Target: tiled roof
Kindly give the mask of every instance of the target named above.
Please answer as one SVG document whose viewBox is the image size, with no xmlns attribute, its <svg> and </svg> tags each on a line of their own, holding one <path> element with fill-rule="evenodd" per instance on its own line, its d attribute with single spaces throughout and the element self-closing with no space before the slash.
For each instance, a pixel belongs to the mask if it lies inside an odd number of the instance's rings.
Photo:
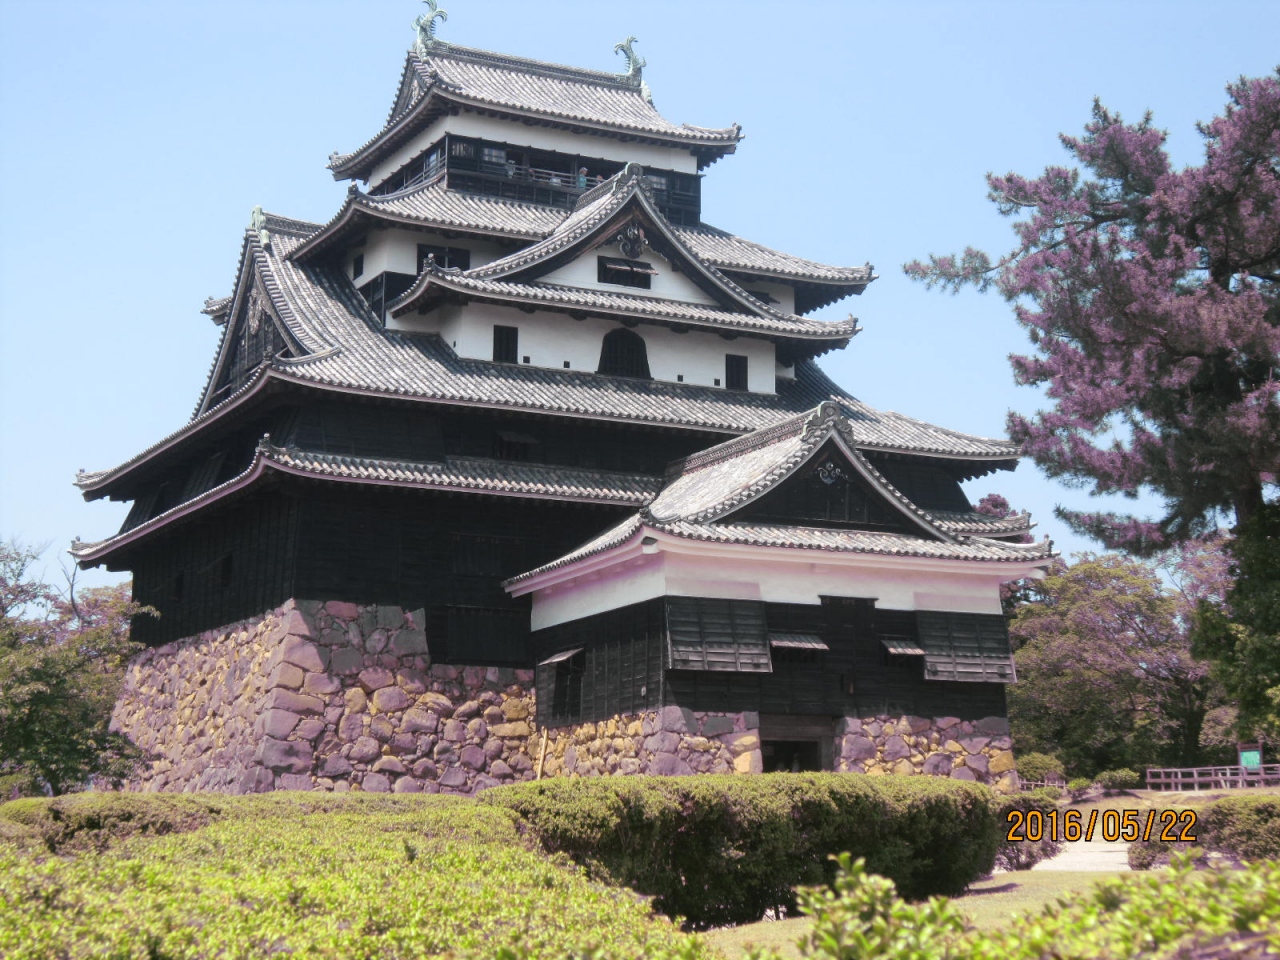
<svg viewBox="0 0 1280 960">
<path fill-rule="evenodd" d="M 423 60 L 412 52 L 407 61 L 405 83 L 416 85 L 417 91 L 374 137 L 352 153 L 332 157 L 331 168 L 338 177 L 361 176 L 389 148 L 402 139 L 440 102 L 473 107 L 593 132 L 619 134 L 700 148 L 714 158 L 732 151 L 742 136 L 737 124 L 726 128 L 706 128 L 666 121 L 647 98 L 641 85 L 624 76 L 563 66 L 441 43 Z"/>
<path fill-rule="evenodd" d="M 532 282 L 556 266 L 595 247 L 631 223 L 641 227 L 644 243 L 676 262 L 682 272 L 724 307 L 739 313 L 756 315 L 767 324 L 761 328 L 780 335 L 790 328 L 800 335 L 846 339 L 858 331 L 852 316 L 844 327 L 794 317 L 762 302 L 712 265 L 701 260 L 676 233 L 658 210 L 642 167 L 629 163 L 618 174 L 584 194 L 571 214 L 548 237 L 516 252 L 463 273 L 465 278 Z M 393 312 L 412 304 L 430 281 L 427 272 L 392 306 Z M 732 325 L 737 329 L 750 329 L 740 320 Z"/>
<path fill-rule="evenodd" d="M 695 227 L 672 225 L 672 230 L 702 259 L 722 269 L 822 283 L 853 285 L 865 285 L 874 279 L 873 269 L 869 264 L 861 267 L 846 267 L 830 266 L 787 254 L 744 239 L 706 224 Z"/>
<path fill-rule="evenodd" d="M 374 219 L 426 227 L 437 227 L 530 241 L 542 240 L 555 231 L 570 215 L 563 209 L 484 196 L 447 189 L 442 180 L 413 186 L 393 194 L 374 196 L 358 192 L 350 197 L 335 217 L 298 250 L 297 257 L 304 259 L 339 235 L 349 223 Z M 845 267 L 827 265 L 774 250 L 703 223 L 696 227 L 669 225 L 671 229 L 699 259 L 719 269 L 787 280 L 860 289 L 875 278 L 871 266 Z"/>
<path fill-rule="evenodd" d="M 1051 560 L 1056 555 L 1049 540 L 1023 545 L 981 538 L 964 538 L 956 542 L 931 540 L 909 535 L 883 532 L 749 523 L 646 522 L 641 514 L 635 514 L 580 547 L 558 559 L 505 581 L 504 586 L 513 587 L 546 573 L 607 552 L 651 531 L 663 533 L 684 539 L 729 545 L 803 549 L 845 554 L 865 554 L 929 559 L 1021 563 Z"/>
<path fill-rule="evenodd" d="M 114 469 L 80 474 L 76 484 L 87 492 L 98 492 L 153 456 L 176 445 L 249 400 L 270 382 L 295 382 L 364 393 L 495 408 L 687 427 L 740 435 L 808 411 L 826 399 L 838 402 L 854 442 L 861 449 L 940 457 L 980 463 L 1011 464 L 1018 456 L 1017 446 L 1006 440 L 982 438 L 935 426 L 894 412 L 875 410 L 841 389 L 810 360 L 796 363 L 794 380 L 778 379 L 776 395 L 607 376 L 593 373 L 498 364 L 459 357 L 437 337 L 389 332 L 376 323 L 360 295 L 340 272 L 322 263 L 298 263 L 288 256 L 302 240 L 291 233 L 272 233 L 268 217 L 268 247 L 253 233 L 246 235 L 244 255 L 269 283 L 273 305 L 286 312 L 291 329 L 311 352 L 297 359 L 275 359 L 232 395 L 200 413 L 183 426 Z"/>
<path fill-rule="evenodd" d="M 894 508 L 924 533 L 946 541 L 953 538 L 937 526 L 932 517 L 901 494 L 858 452 L 847 422 L 834 401 L 826 401 L 810 411 L 770 427 L 729 440 L 676 462 L 668 472 L 667 485 L 644 512 L 646 519 L 662 524 L 678 521 L 698 524 L 724 519 L 791 476 L 830 441 L 839 444 L 853 469 Z"/>
<path fill-rule="evenodd" d="M 986 514 L 975 512 L 960 512 L 931 510 L 930 514 L 940 527 L 956 534 L 969 534 L 987 537 L 1008 537 L 1028 533 L 1034 526 L 1028 513 L 1014 513 L 1004 518 L 999 518 Z"/>
<path fill-rule="evenodd" d="M 347 456 L 273 445 L 264 437 L 248 467 L 238 475 L 114 537 L 92 543 L 76 541 L 71 551 L 79 563 L 97 562 L 121 546 L 139 540 L 181 516 L 248 487 L 268 470 L 318 478 L 442 491 L 563 500 L 621 506 L 638 506 L 650 500 L 662 483 L 658 478 L 642 474 L 541 464 L 517 463 L 481 458 L 450 457 L 440 462 L 417 462 Z"/>
<path fill-rule="evenodd" d="M 961 534 L 905 498 L 854 447 L 848 424 L 835 402 L 827 401 L 811 411 L 708 448 L 672 464 L 661 492 L 643 509 L 594 540 L 552 562 L 507 581 L 512 586 L 627 543 L 641 531 L 658 532 L 685 539 L 728 544 L 958 560 L 1022 562 L 1051 558 L 1052 546 L 1047 542 L 1025 545 Z M 733 516 L 744 506 L 781 484 L 830 442 L 835 442 L 851 466 L 873 490 L 917 528 L 914 534 L 736 521 Z M 970 514 L 947 514 L 952 526 L 962 526 Z"/>
<path fill-rule="evenodd" d="M 955 543 L 929 540 L 909 535 L 868 531 L 757 524 L 711 523 L 702 524 L 680 522 L 658 526 L 660 530 L 688 539 L 733 544 L 799 548 L 839 552 L 927 558 L 1009 562 L 1048 560 L 1055 556 L 1048 541 L 1024 545 L 979 538 L 967 538 Z"/>
<path fill-rule="evenodd" d="M 433 287 L 445 292 L 457 292 L 483 299 L 514 302 L 553 309 L 601 311 L 614 316 L 676 322 L 719 329 L 725 328 L 791 337 L 838 340 L 848 339 L 857 332 L 856 321 L 819 321 L 793 316 L 786 320 L 732 311 L 706 304 L 544 283 L 519 283 L 480 279 L 467 274 L 436 268 L 426 273 L 419 284 L 393 306 L 393 315 L 398 316 L 430 295 Z"/>
<path fill-rule="evenodd" d="M 583 501 L 615 505 L 639 505 L 648 501 L 661 485 L 661 480 L 649 475 L 531 463 L 517 463 L 481 458 L 450 457 L 441 462 L 414 462 L 346 456 L 287 448 L 272 447 L 266 455 L 275 463 L 294 472 L 339 479 L 425 488 Z"/>
</svg>

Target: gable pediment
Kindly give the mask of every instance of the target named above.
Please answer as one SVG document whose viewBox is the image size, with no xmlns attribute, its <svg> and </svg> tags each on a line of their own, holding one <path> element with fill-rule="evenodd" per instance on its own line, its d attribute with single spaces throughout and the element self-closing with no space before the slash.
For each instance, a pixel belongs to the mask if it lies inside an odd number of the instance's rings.
<svg viewBox="0 0 1280 960">
<path fill-rule="evenodd" d="M 291 357 L 298 354 L 293 338 L 279 316 L 260 273 L 250 264 L 235 297 L 231 317 L 224 329 L 223 341 L 209 385 L 200 407 L 201 412 L 217 405 L 242 387 L 264 363 L 278 356 Z"/>
<path fill-rule="evenodd" d="M 861 529 L 900 533 L 920 534 L 919 525 L 908 521 L 901 508 L 890 499 L 879 485 L 868 480 L 864 473 L 833 439 L 829 439 L 805 463 L 764 493 L 737 510 L 718 519 L 720 523 L 744 522 L 849 529 Z"/>
</svg>

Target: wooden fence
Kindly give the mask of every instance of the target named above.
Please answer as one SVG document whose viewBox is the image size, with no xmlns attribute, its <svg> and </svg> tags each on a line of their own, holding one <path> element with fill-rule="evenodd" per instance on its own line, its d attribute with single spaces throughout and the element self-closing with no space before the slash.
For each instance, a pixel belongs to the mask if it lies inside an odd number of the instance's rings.
<svg viewBox="0 0 1280 960">
<path fill-rule="evenodd" d="M 1147 788 L 1153 790 L 1172 790 L 1176 791 L 1210 789 L 1220 789 L 1280 785 L 1280 763 L 1250 768 L 1239 766 L 1223 766 L 1192 768 L 1148 768 L 1146 775 Z"/>
</svg>

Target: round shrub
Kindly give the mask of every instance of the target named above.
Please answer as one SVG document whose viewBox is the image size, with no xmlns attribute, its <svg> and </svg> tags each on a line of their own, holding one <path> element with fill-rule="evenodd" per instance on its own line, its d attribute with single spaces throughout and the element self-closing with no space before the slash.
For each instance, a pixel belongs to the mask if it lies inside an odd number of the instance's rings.
<svg viewBox="0 0 1280 960">
<path fill-rule="evenodd" d="M 1226 798 L 1208 805 L 1201 811 L 1198 823 L 1198 835 L 1201 842 L 1213 849 L 1245 861 L 1280 860 L 1280 797 L 1272 796 Z"/>
<path fill-rule="evenodd" d="M 1050 754 L 1032 752 L 1017 758 L 1016 763 L 1016 768 L 1020 778 L 1027 781 L 1065 781 L 1063 764 L 1058 758 Z"/>
<path fill-rule="evenodd" d="M 1130 790 L 1138 788 L 1143 780 L 1137 772 L 1127 768 L 1100 772 L 1095 779 L 1099 786 L 1108 791 Z"/>
<path fill-rule="evenodd" d="M 1087 778 L 1074 778 L 1067 783 L 1067 788 L 1073 801 L 1081 799 L 1086 792 L 1093 786 L 1093 781 Z"/>
<path fill-rule="evenodd" d="M 995 806 L 1000 825 L 1000 842 L 996 852 L 995 865 L 1005 870 L 1014 871 L 1028 870 L 1037 863 L 1055 856 L 1060 852 L 1061 843 L 1046 838 L 1040 841 L 1008 840 L 1010 829 L 1018 825 L 1018 834 L 1022 836 L 1025 829 L 1025 814 L 1030 811 L 1044 812 L 1055 805 L 1038 796 L 1039 790 L 1001 797 L 997 800 Z M 1010 818 L 1010 814 L 1016 811 L 1024 815 L 1022 819 Z"/>
</svg>

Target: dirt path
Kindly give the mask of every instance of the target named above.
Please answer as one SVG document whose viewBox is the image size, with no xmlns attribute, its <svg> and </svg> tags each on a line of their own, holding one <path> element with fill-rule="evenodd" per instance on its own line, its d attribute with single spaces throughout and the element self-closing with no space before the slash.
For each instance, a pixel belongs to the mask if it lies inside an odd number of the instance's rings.
<svg viewBox="0 0 1280 960">
<path fill-rule="evenodd" d="M 1081 840 L 1063 844 L 1058 855 L 1034 865 L 1031 871 L 1052 872 L 1125 872 L 1130 870 L 1127 857 L 1128 843 L 1121 841 L 1109 842 L 1099 839 L 1091 841 Z"/>
</svg>

